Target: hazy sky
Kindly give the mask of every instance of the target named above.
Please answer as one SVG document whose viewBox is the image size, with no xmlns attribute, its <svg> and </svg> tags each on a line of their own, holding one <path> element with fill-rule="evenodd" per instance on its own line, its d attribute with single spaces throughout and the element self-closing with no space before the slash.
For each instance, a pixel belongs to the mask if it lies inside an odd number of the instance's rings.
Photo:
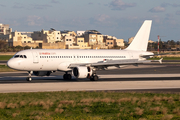
<svg viewBox="0 0 180 120">
<path fill-rule="evenodd" d="M 62 31 L 63 30 L 71 30 L 75 31 L 80 30 L 80 31 L 93 29 L 97 30 L 103 34 L 107 35 L 111 35 L 116 37 L 120 39 L 121 38 L 127 41 L 130 37 L 134 36 L 140 27 L 144 20 L 153 20 L 151 32 L 150 39 L 157 42 L 157 35 L 162 36 L 162 41 L 172 40 L 179 41 L 180 39 L 180 0 L 158 0 L 154 1 L 150 0 L 0 0 L 0 23 L 9 24 L 13 31 L 28 31 L 26 32 L 40 31 L 41 29 L 48 30 L 51 28 Z"/>
</svg>

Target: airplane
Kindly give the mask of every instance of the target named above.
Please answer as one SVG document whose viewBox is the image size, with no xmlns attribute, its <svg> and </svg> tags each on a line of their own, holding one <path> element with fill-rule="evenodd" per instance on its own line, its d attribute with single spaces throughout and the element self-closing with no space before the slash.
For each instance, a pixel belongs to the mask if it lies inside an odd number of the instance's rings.
<svg viewBox="0 0 180 120">
<path fill-rule="evenodd" d="M 97 74 L 96 73 L 97 70 L 105 70 L 113 66 L 116 68 L 120 68 L 124 66 L 125 65 L 136 65 L 149 62 L 153 62 L 149 60 L 146 59 L 155 55 L 151 52 L 147 52 L 147 47 L 151 28 L 152 20 L 145 20 L 144 22 L 131 43 L 126 49 L 120 50 L 95 50 L 89 49 L 85 50 L 79 49 L 30 49 L 21 51 L 16 53 L 7 63 L 8 67 L 9 67 L 16 70 L 28 71 L 29 74 L 26 80 L 31 82 L 33 73 L 36 76 L 48 76 L 52 73 L 56 71 L 62 71 L 66 73 L 62 76 L 64 80 L 68 80 L 72 79 L 73 74 L 76 78 L 88 78 L 92 81 L 97 81 L 99 78 Z M 68 72 L 72 72 L 72 76 L 70 73 Z M 161 60 L 158 61 L 161 62 Z"/>
</svg>

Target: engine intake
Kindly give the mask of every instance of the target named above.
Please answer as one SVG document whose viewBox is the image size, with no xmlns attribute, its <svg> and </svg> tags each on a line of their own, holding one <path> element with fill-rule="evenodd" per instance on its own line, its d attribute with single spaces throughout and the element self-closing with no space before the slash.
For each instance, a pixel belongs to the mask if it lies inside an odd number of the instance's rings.
<svg viewBox="0 0 180 120">
<path fill-rule="evenodd" d="M 73 72 L 72 70 L 74 76 L 77 78 L 90 78 L 90 77 L 92 74 L 92 69 L 89 67 L 83 67 L 85 66 L 81 67 L 82 66 L 73 68 Z"/>
</svg>

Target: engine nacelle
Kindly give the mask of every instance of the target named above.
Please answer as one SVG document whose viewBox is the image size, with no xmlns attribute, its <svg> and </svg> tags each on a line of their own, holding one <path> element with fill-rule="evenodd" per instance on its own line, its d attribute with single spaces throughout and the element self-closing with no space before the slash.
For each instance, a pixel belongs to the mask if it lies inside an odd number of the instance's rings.
<svg viewBox="0 0 180 120">
<path fill-rule="evenodd" d="M 33 71 L 33 74 L 37 76 L 49 76 L 51 73 L 51 71 Z"/>
<path fill-rule="evenodd" d="M 73 71 L 73 75 L 77 78 L 90 78 L 90 77 L 92 74 L 93 73 L 91 68 L 89 67 L 83 67 L 85 66 L 82 67 L 81 66 L 73 68 L 72 73 Z"/>
</svg>

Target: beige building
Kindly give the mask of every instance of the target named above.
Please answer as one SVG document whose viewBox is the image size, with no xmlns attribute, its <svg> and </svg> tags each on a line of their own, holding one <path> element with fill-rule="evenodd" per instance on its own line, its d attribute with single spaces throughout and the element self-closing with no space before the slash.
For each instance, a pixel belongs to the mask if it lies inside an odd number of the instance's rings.
<svg viewBox="0 0 180 120">
<path fill-rule="evenodd" d="M 11 34 L 9 36 L 8 41 L 8 45 L 11 46 L 18 46 L 18 45 L 22 46 L 22 43 L 34 43 L 34 42 L 31 37 L 29 37 L 26 35 L 22 35 L 21 32 L 14 31 L 16 32 L 11 32 Z"/>
<path fill-rule="evenodd" d="M 61 41 L 59 42 L 63 42 L 61 35 L 61 32 L 59 31 L 52 30 L 44 31 L 46 30 L 42 30 L 40 31 L 34 31 L 31 35 L 31 36 L 34 41 L 38 40 L 42 40 L 44 44 L 45 43 L 55 43 Z"/>
<path fill-rule="evenodd" d="M 125 43 L 124 45 L 124 39 L 116 39 L 115 42 L 117 43 L 115 43 L 117 46 L 124 47 Z"/>
<path fill-rule="evenodd" d="M 134 37 L 132 37 L 128 39 L 128 44 L 129 44 L 133 41 Z"/>
<path fill-rule="evenodd" d="M 79 49 L 91 49 L 91 47 L 90 47 L 88 42 L 85 42 L 84 37 L 76 37 L 75 41 L 78 46 L 79 44 Z"/>
<path fill-rule="evenodd" d="M 149 39 L 148 43 L 154 43 L 154 41 L 150 40 Z"/>
<path fill-rule="evenodd" d="M 84 35 L 85 31 L 76 31 L 77 36 L 81 36 Z"/>
<path fill-rule="evenodd" d="M 0 35 L 7 35 L 11 33 L 12 32 L 12 28 L 11 27 L 10 29 L 8 24 L 0 24 Z"/>
<path fill-rule="evenodd" d="M 70 31 L 66 30 L 68 31 L 65 30 L 63 31 L 61 31 L 61 35 L 64 36 L 74 36 L 74 37 L 78 35 L 73 31 Z"/>
<path fill-rule="evenodd" d="M 109 48 L 113 48 L 115 45 L 115 40 L 113 39 L 108 39 L 107 41 L 106 39 L 106 44 L 108 47 Z"/>
<path fill-rule="evenodd" d="M 56 43 L 42 43 L 40 47 L 39 45 L 40 48 L 45 49 L 65 49 L 66 47 L 65 42 L 58 42 Z"/>
<path fill-rule="evenodd" d="M 74 39 L 76 38 L 72 36 L 66 36 L 64 37 L 65 39 L 65 45 L 72 46 L 73 46 L 74 42 L 75 43 Z"/>
<path fill-rule="evenodd" d="M 88 42 L 90 46 L 100 44 L 104 43 L 103 42 L 103 35 L 97 31 L 95 30 L 88 30 L 90 31 L 86 31 L 84 35 L 85 41 L 86 42 Z"/>
</svg>

